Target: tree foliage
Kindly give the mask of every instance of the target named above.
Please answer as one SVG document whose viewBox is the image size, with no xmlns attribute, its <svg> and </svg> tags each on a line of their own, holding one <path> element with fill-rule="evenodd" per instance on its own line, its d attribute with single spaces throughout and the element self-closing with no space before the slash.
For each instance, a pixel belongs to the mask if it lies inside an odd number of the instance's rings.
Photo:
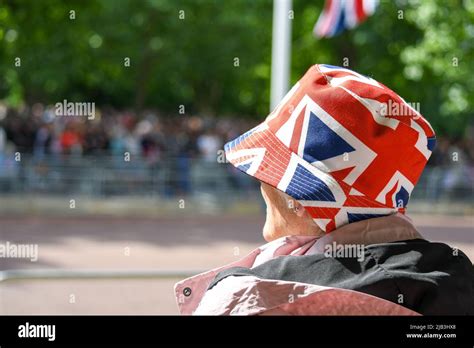
<svg viewBox="0 0 474 348">
<path fill-rule="evenodd" d="M 155 108 L 171 115 L 176 114 L 180 105 L 185 105 L 187 111 L 219 116 L 262 117 L 268 113 L 270 83 L 272 0 L 68 0 L 3 0 L 0 4 L 0 98 L 12 106 L 39 102 L 52 104 L 64 99 L 93 101 L 100 105 L 111 105 L 118 108 Z M 292 79 L 294 83 L 314 62 L 341 65 L 348 61 L 350 68 L 375 78 L 395 90 L 408 101 L 420 103 L 422 112 L 441 134 L 461 135 L 472 118 L 474 107 L 474 0 L 449 0 L 441 2 L 428 0 L 382 1 L 376 13 L 360 26 L 335 38 L 318 40 L 313 37 L 312 30 L 322 8 L 322 1 L 293 0 Z M 22 65 L 16 66 L 19 57 Z"/>
</svg>

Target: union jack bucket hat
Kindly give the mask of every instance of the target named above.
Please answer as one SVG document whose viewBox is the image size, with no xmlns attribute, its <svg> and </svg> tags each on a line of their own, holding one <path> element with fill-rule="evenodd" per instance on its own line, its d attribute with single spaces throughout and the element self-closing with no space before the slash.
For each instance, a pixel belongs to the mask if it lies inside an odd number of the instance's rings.
<svg viewBox="0 0 474 348">
<path fill-rule="evenodd" d="M 398 213 L 404 213 L 411 193 L 421 174 L 435 145 L 435 135 L 433 129 L 417 110 L 390 89 L 375 80 L 345 68 L 321 64 L 312 66 L 302 78 L 298 81 L 264 122 L 224 146 L 227 160 L 240 170 L 284 192 L 301 203 L 321 229 L 327 233 L 348 223 Z"/>
</svg>

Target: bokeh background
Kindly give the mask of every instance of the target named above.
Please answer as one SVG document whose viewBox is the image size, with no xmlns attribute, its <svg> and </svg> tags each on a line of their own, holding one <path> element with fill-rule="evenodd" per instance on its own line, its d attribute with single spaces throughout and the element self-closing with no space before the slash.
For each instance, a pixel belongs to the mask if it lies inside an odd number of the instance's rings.
<svg viewBox="0 0 474 348">
<path fill-rule="evenodd" d="M 261 233 L 265 214 L 257 183 L 221 160 L 223 144 L 260 122 L 269 112 L 273 1 L 269 0 L 68 0 L 1 0 L 0 5 L 0 242 L 38 244 L 39 261 L 0 257 L 0 314 L 64 314 L 177 314 L 172 285 L 183 276 L 234 261 L 264 242 Z M 293 84 L 314 63 L 341 64 L 385 83 L 411 103 L 419 103 L 421 113 L 432 123 L 439 142 L 407 208 L 409 213 L 425 237 L 457 246 L 474 259 L 474 0 L 423 1 L 419 0 L 381 1 L 376 13 L 357 28 L 330 39 L 316 39 L 311 32 L 324 4 L 319 0 L 293 0 L 291 79 Z M 82 116 L 56 117 L 55 104 L 62 101 L 95 103 L 95 119 Z"/>
</svg>

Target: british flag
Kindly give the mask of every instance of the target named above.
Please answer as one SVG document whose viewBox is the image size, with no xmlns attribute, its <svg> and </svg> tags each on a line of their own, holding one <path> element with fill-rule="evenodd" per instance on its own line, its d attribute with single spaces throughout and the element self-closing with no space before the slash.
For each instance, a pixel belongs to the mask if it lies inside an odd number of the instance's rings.
<svg viewBox="0 0 474 348">
<path fill-rule="evenodd" d="M 316 37 L 331 37 L 336 35 L 347 29 L 351 29 L 365 20 L 369 16 L 373 14 L 378 4 L 378 0 L 326 0 L 326 2 L 322 12 L 314 28 L 313 32 Z"/>
<path fill-rule="evenodd" d="M 286 193 L 301 203 L 324 231 L 329 232 L 348 223 L 405 211 L 410 195 L 430 155 L 435 143 L 435 134 L 428 122 L 413 108 L 394 92 L 375 80 L 345 68 L 326 65 L 314 65 L 290 91 L 263 123 L 225 145 L 226 157 L 233 165 L 250 175 Z M 394 113 L 385 106 L 389 103 L 398 105 L 411 112 L 403 114 Z"/>
</svg>

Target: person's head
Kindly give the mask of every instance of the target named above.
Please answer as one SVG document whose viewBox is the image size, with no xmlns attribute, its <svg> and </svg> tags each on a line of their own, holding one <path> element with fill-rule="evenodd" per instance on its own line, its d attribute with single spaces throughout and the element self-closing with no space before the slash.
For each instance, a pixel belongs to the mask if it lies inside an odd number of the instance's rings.
<svg viewBox="0 0 474 348">
<path fill-rule="evenodd" d="M 265 239 L 270 240 L 286 235 L 318 235 L 322 231 L 328 233 L 347 224 L 397 213 L 404 213 L 411 193 L 435 145 L 435 134 L 428 122 L 413 108 L 394 92 L 374 79 L 362 75 L 348 69 L 326 65 L 314 65 L 295 85 L 263 123 L 225 145 L 226 159 L 239 169 L 262 182 L 262 193 L 267 204 L 267 219 L 264 229 Z"/>
<path fill-rule="evenodd" d="M 278 190 L 267 184 L 262 182 L 261 185 L 261 192 L 266 205 L 266 218 L 263 232 L 264 240 L 271 241 L 286 235 L 307 235 L 320 236 L 324 235 L 324 231 L 319 228 L 313 220 L 311 216 L 299 202 L 288 195 Z"/>
</svg>

